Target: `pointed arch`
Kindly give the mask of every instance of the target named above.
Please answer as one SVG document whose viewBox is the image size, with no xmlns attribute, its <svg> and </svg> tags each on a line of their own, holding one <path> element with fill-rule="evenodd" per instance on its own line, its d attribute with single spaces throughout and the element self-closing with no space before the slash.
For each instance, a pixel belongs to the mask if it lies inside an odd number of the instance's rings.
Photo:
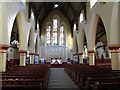
<svg viewBox="0 0 120 90">
<path fill-rule="evenodd" d="M 58 31 L 59 27 L 60 19 L 58 15 L 55 15 L 53 18 L 53 38 L 52 36 L 53 40 L 53 43 L 52 41 L 53 45 L 57 45 L 58 43 L 58 37 L 57 39 L 58 35 Z"/>
</svg>

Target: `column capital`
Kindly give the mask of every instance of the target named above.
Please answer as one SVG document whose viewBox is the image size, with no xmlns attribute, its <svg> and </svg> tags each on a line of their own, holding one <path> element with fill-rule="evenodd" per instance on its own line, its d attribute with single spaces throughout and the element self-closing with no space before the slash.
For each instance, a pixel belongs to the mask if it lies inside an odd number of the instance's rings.
<svg viewBox="0 0 120 90">
<path fill-rule="evenodd" d="M 25 50 L 19 50 L 19 53 L 27 53 L 27 51 Z"/>
<path fill-rule="evenodd" d="M 29 53 L 29 55 L 35 55 L 35 53 Z"/>
<path fill-rule="evenodd" d="M 119 50 L 120 46 L 120 44 L 116 45 L 108 45 L 108 48 L 111 50 Z"/>
<path fill-rule="evenodd" d="M 95 51 L 93 50 L 88 50 L 88 53 L 95 53 Z"/>
<path fill-rule="evenodd" d="M 7 50 L 10 46 L 9 45 L 1 44 L 0 45 L 0 50 Z"/>
</svg>

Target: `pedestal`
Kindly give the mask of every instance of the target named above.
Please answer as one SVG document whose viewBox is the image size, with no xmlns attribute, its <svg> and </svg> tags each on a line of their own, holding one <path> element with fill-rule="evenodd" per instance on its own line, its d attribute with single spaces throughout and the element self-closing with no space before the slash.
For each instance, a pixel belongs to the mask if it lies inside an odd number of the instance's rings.
<svg viewBox="0 0 120 90">
<path fill-rule="evenodd" d="M 111 56 L 111 60 L 112 70 L 120 70 L 120 46 L 109 46 Z"/>
<path fill-rule="evenodd" d="M 0 72 L 5 72 L 6 70 L 6 66 L 7 54 L 7 49 L 10 47 L 7 45 L 1 45 L 0 48 Z"/>
<path fill-rule="evenodd" d="M 27 52 L 28 51 L 22 50 L 19 51 L 20 55 L 20 66 L 26 66 L 26 62 Z"/>
<path fill-rule="evenodd" d="M 82 58 L 83 53 L 79 53 L 78 56 L 79 54 L 79 64 L 83 64 L 83 56 Z"/>
<path fill-rule="evenodd" d="M 89 50 L 91 51 L 88 51 L 89 63 L 89 65 L 95 65 L 95 54 L 94 50 Z"/>
<path fill-rule="evenodd" d="M 35 54 L 33 53 L 31 53 L 29 54 L 30 58 L 30 64 L 34 64 L 34 62 L 35 56 L 34 58 Z"/>
</svg>

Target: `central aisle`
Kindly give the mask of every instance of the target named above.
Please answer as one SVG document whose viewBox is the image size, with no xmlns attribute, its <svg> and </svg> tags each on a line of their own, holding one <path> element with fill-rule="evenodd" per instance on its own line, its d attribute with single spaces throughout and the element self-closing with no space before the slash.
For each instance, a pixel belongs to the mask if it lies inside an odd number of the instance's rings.
<svg viewBox="0 0 120 90">
<path fill-rule="evenodd" d="M 64 89 L 65 90 L 67 89 L 68 90 L 79 90 L 79 89 L 69 77 L 64 71 L 64 68 L 51 68 L 51 71 L 48 85 L 48 90 L 54 90 L 52 89 L 57 90 L 59 89 L 62 90 Z"/>
</svg>

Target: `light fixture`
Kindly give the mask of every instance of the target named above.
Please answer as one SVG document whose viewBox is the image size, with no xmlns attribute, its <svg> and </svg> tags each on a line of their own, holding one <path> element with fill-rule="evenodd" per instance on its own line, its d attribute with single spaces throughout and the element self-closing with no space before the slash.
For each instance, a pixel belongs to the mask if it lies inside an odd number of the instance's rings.
<svg viewBox="0 0 120 90">
<path fill-rule="evenodd" d="M 54 4 L 54 8 L 57 8 L 59 5 L 58 4 Z"/>
</svg>

